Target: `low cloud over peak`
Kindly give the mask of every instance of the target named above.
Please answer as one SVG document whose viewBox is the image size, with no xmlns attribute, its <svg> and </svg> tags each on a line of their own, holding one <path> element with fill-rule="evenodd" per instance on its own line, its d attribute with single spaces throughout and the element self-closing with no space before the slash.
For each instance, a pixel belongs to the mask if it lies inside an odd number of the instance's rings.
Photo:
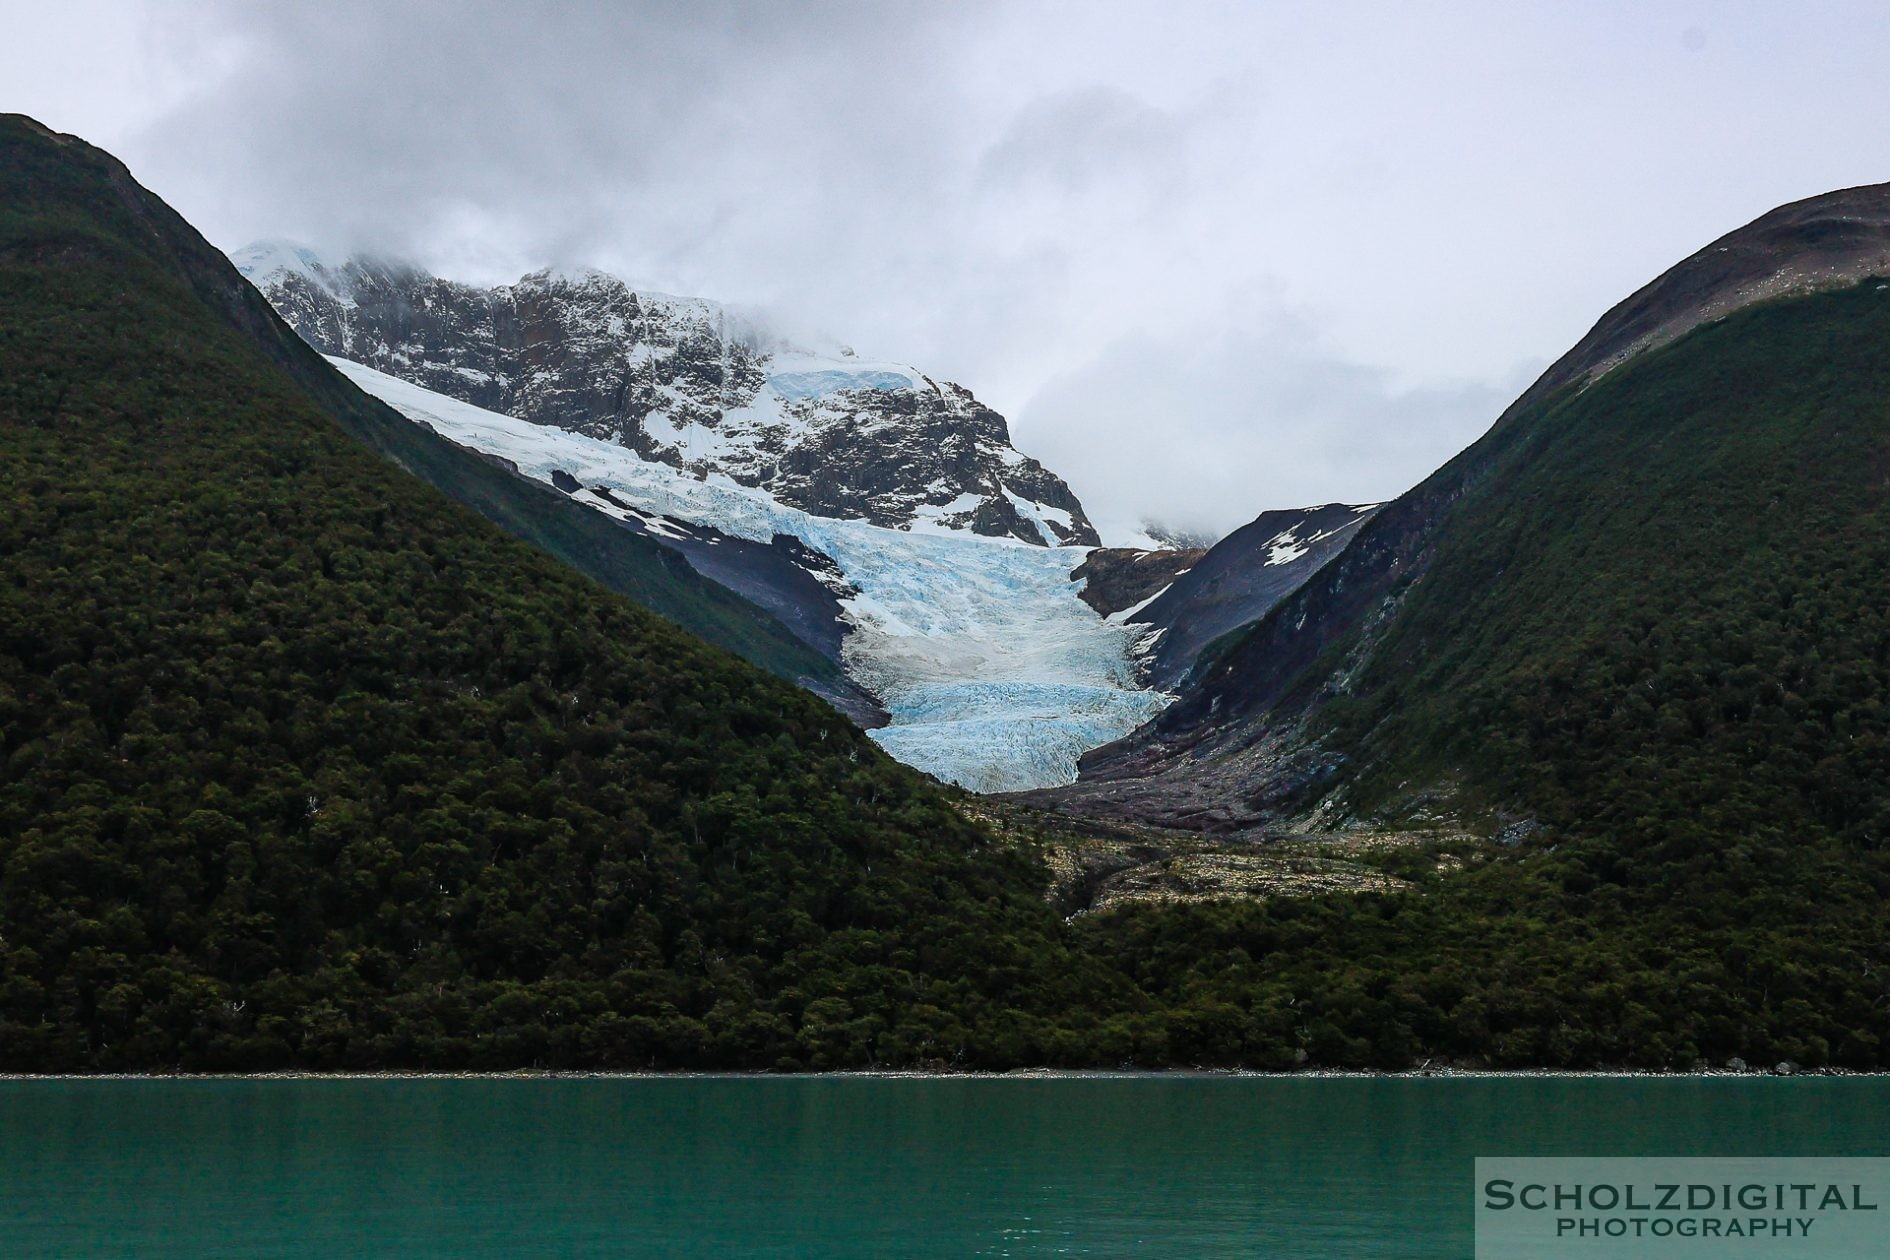
<svg viewBox="0 0 1890 1260">
<path fill-rule="evenodd" d="M 283 236 L 413 258 L 440 275 L 493 284 L 546 264 L 590 264 L 654 288 L 749 306 L 964 383 L 1012 418 L 1020 446 L 1066 474 L 1099 519 L 1233 525 L 1265 507 L 1396 494 L 1486 427 L 1519 385 L 1518 364 L 1552 360 L 1615 301 L 1703 242 L 1779 203 L 1890 172 L 1883 25 L 1864 0 L 1808 10 L 1667 3 L 1627 6 L 1127 4 L 612 3 L 548 5 L 348 0 L 317 6 L 76 0 L 12 16 L 0 68 L 12 105 L 109 147 L 220 245 Z"/>
</svg>

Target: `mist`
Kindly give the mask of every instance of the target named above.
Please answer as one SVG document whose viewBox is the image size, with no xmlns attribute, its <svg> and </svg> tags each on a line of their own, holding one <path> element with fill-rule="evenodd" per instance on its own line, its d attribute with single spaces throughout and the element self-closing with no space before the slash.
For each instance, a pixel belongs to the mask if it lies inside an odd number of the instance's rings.
<svg viewBox="0 0 1890 1260">
<path fill-rule="evenodd" d="M 545 264 L 594 264 L 646 287 L 719 299 L 961 382 L 1010 418 L 1018 446 L 1066 476 L 1108 534 L 1148 519 L 1222 532 L 1271 507 L 1393 497 L 1480 434 L 1513 395 L 1611 305 L 1692 250 L 1781 202 L 1890 176 L 1887 18 L 1879 5 L 1600 4 L 1579 6 L 1162 4 L 399 4 L 260 5 L 212 2 L 13 7 L 0 60 L 1 104 L 104 145 L 225 249 L 265 236 L 404 255 L 452 278 L 498 283 Z"/>
</svg>

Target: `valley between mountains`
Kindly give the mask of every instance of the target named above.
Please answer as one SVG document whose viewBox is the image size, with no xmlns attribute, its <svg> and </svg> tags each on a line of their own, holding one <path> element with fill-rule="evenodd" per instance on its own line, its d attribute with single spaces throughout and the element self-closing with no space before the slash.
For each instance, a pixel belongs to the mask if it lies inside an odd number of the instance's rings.
<svg viewBox="0 0 1890 1260">
<path fill-rule="evenodd" d="M 1123 1067 L 1703 1069 L 1730 1062 L 1877 1071 L 1890 1063 L 1890 605 L 1890 184 L 1838 191 L 1782 207 L 1695 252 L 1611 310 L 1468 448 L 1392 502 L 1270 509 L 1222 539 L 1099 538 L 1083 502 L 969 388 L 835 344 L 793 344 L 714 302 L 644 292 L 599 271 L 539 271 L 494 289 L 457 284 L 408 264 L 268 243 L 225 256 L 106 152 L 13 114 L 0 124 L 0 1071 L 36 1072 Z"/>
<path fill-rule="evenodd" d="M 601 271 L 542 271 L 489 291 L 437 278 L 408 263 L 364 257 L 330 260 L 300 244 L 266 241 L 237 252 L 233 261 L 296 329 L 359 387 L 421 424 L 681 555 L 701 575 L 751 600 L 840 667 L 871 701 L 841 704 L 893 756 L 950 783 L 989 793 L 1072 783 L 1081 756 L 1149 722 L 1211 640 L 1258 617 L 1331 557 L 1372 510 L 1340 506 L 1266 514 L 1219 549 L 1179 549 L 1145 536 L 1135 548 L 1105 549 L 1068 485 L 1011 445 L 1006 422 L 962 387 L 901 363 L 865 361 L 840 344 L 809 348 L 781 342 L 754 321 L 706 300 L 640 292 Z"/>
</svg>

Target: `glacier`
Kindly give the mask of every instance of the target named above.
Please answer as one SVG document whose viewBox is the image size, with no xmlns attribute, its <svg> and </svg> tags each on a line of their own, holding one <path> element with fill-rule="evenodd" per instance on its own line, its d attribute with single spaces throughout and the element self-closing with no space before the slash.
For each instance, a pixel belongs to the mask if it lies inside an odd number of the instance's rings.
<svg viewBox="0 0 1890 1260">
<path fill-rule="evenodd" d="M 1147 628 L 1105 620 L 1076 597 L 1081 584 L 1070 577 L 1087 548 L 1037 546 L 1011 538 L 973 534 L 920 514 L 903 530 L 809 514 L 716 472 L 701 476 L 643 458 L 624 446 L 486 410 L 346 359 L 328 360 L 365 391 L 454 441 L 513 462 L 523 474 L 548 483 L 557 469 L 647 512 L 668 516 L 761 542 L 788 533 L 833 559 L 854 591 L 840 601 L 853 628 L 845 643 L 843 664 L 851 675 L 879 697 L 892 721 L 870 735 L 897 760 L 980 793 L 1022 790 L 1074 782 L 1080 755 L 1151 720 L 1173 697 L 1140 685 L 1135 651 Z M 598 496 L 580 493 L 578 500 L 608 514 L 626 514 Z M 789 389 L 831 387 L 818 379 L 786 382 Z"/>
</svg>

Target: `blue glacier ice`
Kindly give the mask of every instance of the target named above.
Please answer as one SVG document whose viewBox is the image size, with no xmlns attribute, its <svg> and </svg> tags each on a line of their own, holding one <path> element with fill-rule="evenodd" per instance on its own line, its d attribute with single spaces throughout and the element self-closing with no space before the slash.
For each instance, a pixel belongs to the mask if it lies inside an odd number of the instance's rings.
<svg viewBox="0 0 1890 1260">
<path fill-rule="evenodd" d="M 514 462 L 523 474 L 548 482 L 558 468 L 639 508 L 759 541 L 789 533 L 834 559 L 858 594 L 842 603 L 855 628 L 844 646 L 847 671 L 881 698 L 893 721 L 871 735 L 894 757 L 940 778 L 982 792 L 1021 790 L 1073 781 L 1080 755 L 1149 721 L 1172 697 L 1138 686 L 1133 651 L 1139 628 L 1107 623 L 1076 596 L 1080 585 L 1069 578 L 1084 549 L 1042 547 L 922 523 L 909 532 L 806 514 L 717 474 L 702 481 L 665 464 L 643 460 L 624 447 L 480 409 L 347 360 L 331 359 L 355 384 L 451 439 Z"/>
<path fill-rule="evenodd" d="M 871 390 L 891 392 L 916 388 L 916 384 L 909 376 L 893 371 L 876 369 L 853 371 L 825 370 L 774 373 L 768 377 L 768 383 L 780 397 L 791 400 L 808 399 L 851 390 Z"/>
</svg>

